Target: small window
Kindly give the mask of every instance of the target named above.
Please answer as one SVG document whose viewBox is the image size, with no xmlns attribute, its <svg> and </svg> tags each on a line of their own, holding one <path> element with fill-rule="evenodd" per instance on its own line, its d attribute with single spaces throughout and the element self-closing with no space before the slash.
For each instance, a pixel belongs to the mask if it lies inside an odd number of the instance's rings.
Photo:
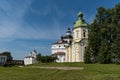
<svg viewBox="0 0 120 80">
<path fill-rule="evenodd" d="M 83 37 L 86 37 L 86 32 L 83 28 Z"/>
<path fill-rule="evenodd" d="M 73 41 L 70 41 L 70 45 L 72 42 Z"/>
</svg>

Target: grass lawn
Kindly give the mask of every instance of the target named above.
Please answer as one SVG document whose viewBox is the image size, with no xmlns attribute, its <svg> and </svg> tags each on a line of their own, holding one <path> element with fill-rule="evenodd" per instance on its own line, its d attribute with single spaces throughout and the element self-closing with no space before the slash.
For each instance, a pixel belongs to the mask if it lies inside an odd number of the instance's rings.
<svg viewBox="0 0 120 80">
<path fill-rule="evenodd" d="M 32 66 L 55 66 L 53 67 L 57 66 L 61 67 L 65 66 L 74 67 L 84 67 L 84 70 L 64 70 L 50 69 L 46 69 L 34 68 L 30 68 L 30 65 L 29 68 L 25 67 L 0 67 L 0 80 L 120 80 L 120 65 L 110 64 L 92 64 L 76 63 L 46 63 L 48 64 L 44 63 L 45 64 L 41 63 L 43 64 L 39 64 L 31 65 Z"/>
</svg>

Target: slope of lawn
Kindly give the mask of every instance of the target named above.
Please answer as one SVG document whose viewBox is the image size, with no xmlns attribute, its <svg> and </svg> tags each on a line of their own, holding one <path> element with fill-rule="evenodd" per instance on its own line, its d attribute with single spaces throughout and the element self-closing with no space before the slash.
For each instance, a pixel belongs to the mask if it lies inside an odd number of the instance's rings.
<svg viewBox="0 0 120 80">
<path fill-rule="evenodd" d="M 23 67 L 0 67 L 0 80 L 120 80 L 120 65 L 110 64 L 92 64 L 76 63 L 39 63 L 41 64 L 37 64 Z M 30 66 L 46 66 L 44 67 L 50 66 L 48 67 L 52 66 L 63 67 L 67 66 L 72 67 L 84 67 L 84 70 L 63 70 L 51 69 L 47 69 L 33 68 Z"/>
</svg>

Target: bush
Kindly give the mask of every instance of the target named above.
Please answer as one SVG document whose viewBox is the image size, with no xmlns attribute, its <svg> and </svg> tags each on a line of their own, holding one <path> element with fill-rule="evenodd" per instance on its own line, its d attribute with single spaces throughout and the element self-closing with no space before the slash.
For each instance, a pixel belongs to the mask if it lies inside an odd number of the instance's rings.
<svg viewBox="0 0 120 80">
<path fill-rule="evenodd" d="M 41 56 L 41 62 L 43 63 L 54 62 L 56 59 L 56 57 L 50 56 Z"/>
</svg>

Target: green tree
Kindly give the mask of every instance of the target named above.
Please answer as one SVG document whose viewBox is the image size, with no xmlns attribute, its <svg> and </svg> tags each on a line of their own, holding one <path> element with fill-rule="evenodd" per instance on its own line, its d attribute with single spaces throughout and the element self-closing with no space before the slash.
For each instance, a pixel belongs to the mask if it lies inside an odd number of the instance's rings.
<svg viewBox="0 0 120 80">
<path fill-rule="evenodd" d="M 55 58 L 51 56 L 41 56 L 41 62 L 43 63 L 54 62 Z"/>
<path fill-rule="evenodd" d="M 86 47 L 84 57 L 84 62 L 88 64 L 89 63 L 91 63 L 91 57 L 90 48 L 88 47 Z"/>
<path fill-rule="evenodd" d="M 116 31 L 115 33 L 117 34 L 115 36 L 114 34 L 113 41 L 111 48 L 112 55 L 113 57 L 112 56 L 113 62 L 114 62 L 118 64 L 119 63 L 120 65 L 120 3 L 116 5 L 114 9 L 114 16 L 112 17 L 113 21 L 113 23 L 116 25 L 114 25 L 116 28 L 115 32 Z"/>
<path fill-rule="evenodd" d="M 113 62 L 119 64 L 120 64 L 120 40 L 119 42 L 120 38 L 119 40 L 117 39 L 116 39 L 114 44 L 112 45 L 112 49 L 113 55 L 112 53 L 113 58 Z"/>
<path fill-rule="evenodd" d="M 95 21 L 91 24 L 89 34 L 88 36 L 90 37 L 88 38 L 89 44 L 88 45 L 90 50 L 89 51 L 91 55 L 91 58 L 92 62 L 97 62 L 97 58 L 99 49 L 100 41 L 101 41 L 100 36 L 100 31 L 99 33 L 100 28 L 98 22 L 97 24 L 97 20 L 93 20 Z"/>
<path fill-rule="evenodd" d="M 97 19 L 97 23 L 99 26 L 97 27 L 101 27 L 99 29 L 100 36 L 99 34 L 100 40 L 100 46 L 99 44 L 100 47 L 98 53 L 99 62 L 102 63 L 111 63 L 111 54 L 112 56 L 111 50 L 111 46 L 113 42 L 114 39 L 112 38 L 115 37 L 116 33 L 115 29 L 116 31 L 116 26 L 115 25 L 112 21 L 112 17 L 114 14 L 114 10 L 112 9 L 106 9 L 102 7 L 101 7 L 99 8 L 98 9 L 98 13 L 96 19 Z M 105 51 L 104 49 L 105 47 Z"/>
<path fill-rule="evenodd" d="M 108 43 L 108 41 L 104 39 L 105 40 L 102 40 L 100 48 L 98 58 L 99 56 L 99 62 L 102 63 L 110 63 L 111 59 L 111 56 L 108 52 L 109 48 Z"/>
<path fill-rule="evenodd" d="M 97 61 L 101 63 L 111 63 L 114 59 L 112 58 L 118 59 L 120 51 L 115 49 L 119 49 L 120 47 L 119 45 L 120 41 L 120 35 L 119 37 L 120 31 L 119 32 L 120 28 L 120 3 L 118 4 L 114 7 L 110 9 L 111 8 L 107 9 L 103 8 L 105 7 L 99 7 L 97 10 L 97 12 L 96 17 L 94 21 L 90 26 L 89 34 L 88 37 L 89 37 L 88 40 L 88 45 L 89 49 L 86 50 L 87 53 L 85 53 L 85 58 L 87 58 L 90 56 L 91 63 L 92 62 L 97 62 Z M 87 54 L 88 52 L 90 54 Z M 118 56 L 117 57 L 117 58 L 114 57 Z M 86 57 L 87 55 L 88 57 Z"/>
<path fill-rule="evenodd" d="M 39 53 L 38 55 L 37 53 L 36 60 L 39 62 L 41 62 L 41 53 Z"/>
<path fill-rule="evenodd" d="M 120 65 L 120 25 L 117 29 L 117 35 L 115 40 L 114 41 L 114 42 L 111 47 L 112 49 L 111 50 L 113 58 L 112 57 L 113 61 L 114 62 L 118 64 L 119 63 Z"/>
</svg>

